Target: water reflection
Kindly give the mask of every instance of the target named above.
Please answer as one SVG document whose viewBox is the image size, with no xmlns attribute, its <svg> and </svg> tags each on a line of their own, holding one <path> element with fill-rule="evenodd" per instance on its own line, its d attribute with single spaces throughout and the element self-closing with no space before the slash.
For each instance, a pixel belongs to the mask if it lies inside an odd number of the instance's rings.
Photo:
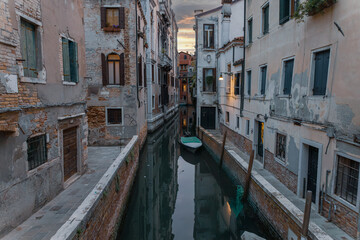
<svg viewBox="0 0 360 240">
<path fill-rule="evenodd" d="M 240 186 L 235 185 L 217 166 L 208 152 L 203 149 L 194 155 L 180 146 L 177 140 L 182 126 L 180 116 L 173 123 L 169 123 L 154 135 L 149 136 L 141 156 L 139 170 L 130 201 L 125 220 L 119 231 L 117 239 L 129 240 L 138 239 L 151 240 L 166 239 L 177 239 L 181 240 L 194 239 L 240 239 L 241 234 L 245 231 L 253 232 L 268 239 L 273 239 L 252 209 L 240 201 L 243 190 Z"/>
</svg>

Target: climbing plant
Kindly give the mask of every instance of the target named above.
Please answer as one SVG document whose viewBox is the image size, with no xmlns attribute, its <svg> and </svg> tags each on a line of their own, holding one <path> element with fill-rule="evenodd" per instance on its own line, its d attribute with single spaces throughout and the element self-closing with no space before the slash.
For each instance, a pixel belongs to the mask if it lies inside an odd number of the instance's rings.
<svg viewBox="0 0 360 240">
<path fill-rule="evenodd" d="M 303 21 L 304 17 L 307 16 L 312 16 L 318 13 L 323 12 L 323 10 L 331 6 L 338 1 L 336 0 L 306 0 L 298 5 L 297 9 L 294 14 L 294 18 L 299 22 Z"/>
</svg>

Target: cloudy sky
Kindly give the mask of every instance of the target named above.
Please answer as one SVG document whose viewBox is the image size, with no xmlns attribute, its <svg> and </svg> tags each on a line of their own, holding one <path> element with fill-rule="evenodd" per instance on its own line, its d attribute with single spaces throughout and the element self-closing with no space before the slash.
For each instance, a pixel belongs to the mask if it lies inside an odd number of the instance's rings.
<svg viewBox="0 0 360 240">
<path fill-rule="evenodd" d="M 178 37 L 178 51 L 186 51 L 193 52 L 195 44 L 195 33 L 193 29 L 194 21 L 194 10 L 202 9 L 205 11 L 209 10 L 221 5 L 221 0 L 172 0 L 172 6 L 175 12 L 177 23 L 179 28 Z"/>
</svg>

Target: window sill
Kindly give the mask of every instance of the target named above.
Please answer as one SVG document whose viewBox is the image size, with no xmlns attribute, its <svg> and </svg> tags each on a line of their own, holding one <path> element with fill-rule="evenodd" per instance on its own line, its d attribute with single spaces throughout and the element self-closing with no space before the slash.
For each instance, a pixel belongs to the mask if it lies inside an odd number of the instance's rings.
<svg viewBox="0 0 360 240">
<path fill-rule="evenodd" d="M 104 87 L 111 88 L 119 88 L 123 86 L 121 85 L 103 85 Z"/>
<path fill-rule="evenodd" d="M 121 124 L 110 124 L 106 123 L 106 127 L 122 127 L 125 125 Z"/>
<path fill-rule="evenodd" d="M 252 98 L 254 99 L 261 100 L 265 99 L 266 95 L 264 94 L 260 94 L 262 95 L 256 95 Z"/>
<path fill-rule="evenodd" d="M 203 91 L 200 93 L 204 94 L 215 95 L 217 93 L 215 92 L 209 92 Z"/>
<path fill-rule="evenodd" d="M 340 203 L 352 210 L 356 212 L 358 211 L 358 207 L 356 206 L 355 206 L 342 198 L 335 194 L 327 194 L 331 197 Z"/>
<path fill-rule="evenodd" d="M 74 82 L 63 81 L 63 85 L 74 86 L 78 84 Z"/>
<path fill-rule="evenodd" d="M 281 165 L 286 168 L 286 164 L 285 160 L 282 160 L 275 156 L 274 158 L 276 162 L 280 164 Z"/>
<path fill-rule="evenodd" d="M 215 51 L 215 48 L 203 48 L 203 51 Z"/>
<path fill-rule="evenodd" d="M 22 77 L 20 81 L 20 82 L 27 83 L 42 84 L 46 84 L 46 81 L 42 79 L 38 78 L 26 77 Z"/>
<path fill-rule="evenodd" d="M 105 32 L 119 32 L 122 30 L 120 28 L 112 27 L 105 27 L 101 29 Z"/>
<path fill-rule="evenodd" d="M 325 98 L 329 97 L 326 95 L 310 95 L 312 96 L 308 96 L 306 97 L 310 100 L 325 100 Z"/>
<path fill-rule="evenodd" d="M 280 94 L 276 96 L 279 98 L 289 98 L 289 99 L 293 96 L 284 94 Z"/>
</svg>

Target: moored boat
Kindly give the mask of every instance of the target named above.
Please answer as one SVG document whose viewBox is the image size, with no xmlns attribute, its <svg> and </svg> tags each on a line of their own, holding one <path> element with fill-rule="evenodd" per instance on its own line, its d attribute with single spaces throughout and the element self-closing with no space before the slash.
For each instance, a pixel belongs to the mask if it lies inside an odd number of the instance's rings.
<svg viewBox="0 0 360 240">
<path fill-rule="evenodd" d="M 196 137 L 181 137 L 180 141 L 182 145 L 184 145 L 189 150 L 192 152 L 194 152 L 202 146 L 202 144 L 201 140 Z"/>
</svg>

